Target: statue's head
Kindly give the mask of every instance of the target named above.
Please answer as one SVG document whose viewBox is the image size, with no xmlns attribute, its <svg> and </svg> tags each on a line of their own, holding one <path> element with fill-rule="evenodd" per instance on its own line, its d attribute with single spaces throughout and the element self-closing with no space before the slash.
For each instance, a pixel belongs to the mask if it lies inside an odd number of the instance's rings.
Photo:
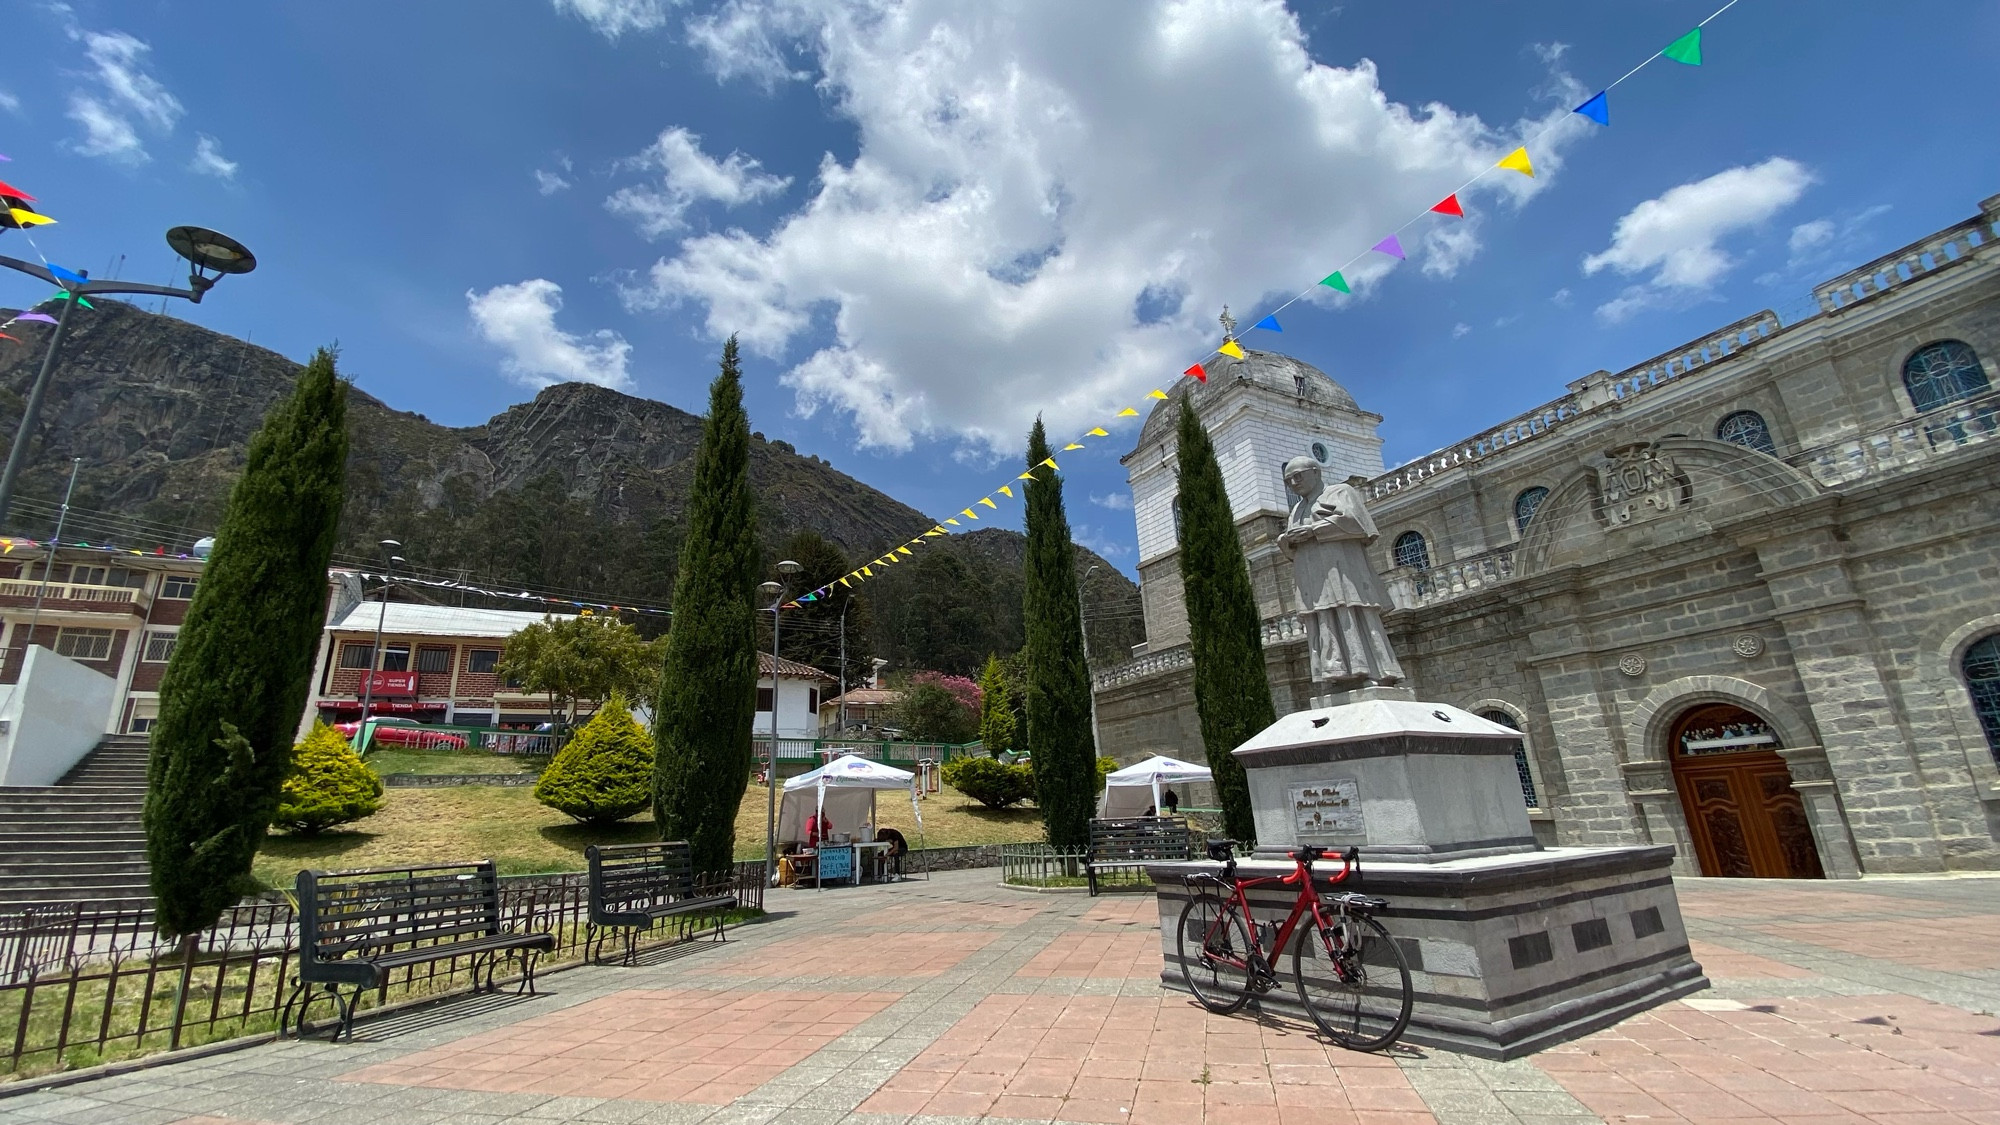
<svg viewBox="0 0 2000 1125">
<path fill-rule="evenodd" d="M 1311 457 L 1302 455 L 1289 460 L 1284 467 L 1283 473 L 1288 489 L 1303 498 L 1318 493 L 1322 488 L 1321 466 Z"/>
</svg>

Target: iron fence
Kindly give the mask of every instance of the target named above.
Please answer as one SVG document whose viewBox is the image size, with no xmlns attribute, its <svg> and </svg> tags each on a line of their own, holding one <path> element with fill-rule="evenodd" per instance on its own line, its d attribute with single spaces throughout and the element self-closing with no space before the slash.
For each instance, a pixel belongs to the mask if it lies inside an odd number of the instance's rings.
<svg viewBox="0 0 2000 1125">
<path fill-rule="evenodd" d="M 1066 886 L 1083 886 L 1086 882 L 1085 862 L 1088 854 L 1084 849 L 1058 849 L 1046 844 L 1026 844 L 1000 847 L 1002 883 L 1041 887 Z"/>
<path fill-rule="evenodd" d="M 34 909 L 0 920 L 0 1077 L 16 1079 L 151 1053 L 274 1031 L 292 986 L 294 962 L 299 955 L 297 917 L 289 901 L 235 906 L 212 928 L 183 943 L 161 939 L 154 932 L 151 910 L 144 907 L 103 908 L 89 903 Z M 502 923 L 509 928 L 555 934 L 556 946 L 545 962 L 572 962 L 583 958 L 588 918 L 585 872 L 501 878 Z M 402 969 L 386 987 L 364 998 L 364 1008 L 446 992 L 470 985 L 469 959 L 460 958 Z M 702 893 L 724 890 L 735 895 L 744 911 L 762 910 L 765 876 L 762 862 L 745 862 L 704 879 Z M 663 927 L 653 945 L 675 930 Z"/>
</svg>

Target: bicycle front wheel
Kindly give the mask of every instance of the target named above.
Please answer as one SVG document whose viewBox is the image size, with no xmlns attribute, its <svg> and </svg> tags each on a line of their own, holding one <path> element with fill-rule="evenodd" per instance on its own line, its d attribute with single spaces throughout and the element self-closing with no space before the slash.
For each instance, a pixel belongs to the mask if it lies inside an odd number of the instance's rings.
<svg viewBox="0 0 2000 1125">
<path fill-rule="evenodd" d="M 1253 948 L 1250 935 L 1238 905 L 1213 894 L 1203 893 L 1192 896 L 1181 912 L 1177 928 L 1177 950 L 1185 978 L 1196 999 L 1208 1010 L 1223 1015 L 1240 1009 L 1250 997 L 1251 970 L 1249 960 Z"/>
<path fill-rule="evenodd" d="M 1406 1028 L 1412 1011 L 1413 990 L 1410 972 L 1402 950 L 1373 917 L 1351 914 L 1345 921 L 1301 935 L 1293 950 L 1293 971 L 1302 1003 L 1319 1029 L 1342 1048 L 1375 1052 L 1395 1042 Z"/>
</svg>

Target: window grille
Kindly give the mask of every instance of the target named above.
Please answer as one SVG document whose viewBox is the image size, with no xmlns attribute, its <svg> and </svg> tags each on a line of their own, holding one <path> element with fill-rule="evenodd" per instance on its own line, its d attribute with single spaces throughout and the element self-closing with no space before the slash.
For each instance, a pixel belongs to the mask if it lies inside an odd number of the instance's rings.
<svg viewBox="0 0 2000 1125">
<path fill-rule="evenodd" d="M 163 663 L 169 661 L 176 647 L 178 636 L 177 632 L 148 631 L 142 657 L 145 662 Z"/>
<path fill-rule="evenodd" d="M 1427 544 L 1423 535 L 1415 531 L 1408 531 L 1399 536 L 1393 543 L 1393 562 L 1398 566 L 1420 569 L 1428 569 L 1431 565 Z"/>
<path fill-rule="evenodd" d="M 1518 495 L 1514 503 L 1514 519 L 1518 531 L 1523 533 L 1540 506 L 1548 497 L 1550 490 L 1540 485 L 1525 490 Z"/>
<path fill-rule="evenodd" d="M 1719 440 L 1735 444 L 1770 455 L 1776 456 L 1776 449 L 1765 420 L 1757 412 L 1745 410 L 1732 413 L 1724 417 L 1717 425 L 1716 435 Z"/>
<path fill-rule="evenodd" d="M 1986 636 L 1967 650 L 1961 661 L 1961 669 L 1972 698 L 1974 709 L 1991 752 L 2000 764 L 2000 634 Z"/>
<path fill-rule="evenodd" d="M 59 655 L 82 661 L 99 661 L 109 658 L 114 633 L 107 629 L 63 628 L 58 635 L 55 650 Z"/>
<path fill-rule="evenodd" d="M 1989 388 L 1988 379 L 1973 349 L 1961 341 L 1947 340 L 1927 345 L 1910 356 L 1903 367 L 1903 379 L 1914 406 L 1921 413 L 1982 393 Z"/>
<path fill-rule="evenodd" d="M 370 669 L 373 663 L 373 645 L 364 643 L 350 643 L 343 645 L 340 656 L 339 667 L 346 669 Z"/>
<path fill-rule="evenodd" d="M 417 671 L 421 673 L 450 673 L 452 664 L 453 650 L 448 647 L 426 647 L 419 650 L 418 655 Z"/>
<path fill-rule="evenodd" d="M 473 649 L 468 652 L 467 672 L 474 674 L 494 674 L 501 655 L 500 649 Z"/>
<path fill-rule="evenodd" d="M 1526 752 L 1525 739 L 1514 751 L 1516 768 L 1525 803 L 1528 808 L 1539 808 L 1538 793 Z M 1509 728 L 1519 730 L 1519 725 L 1510 713 L 1495 709 L 1481 712 L 1480 717 Z"/>
</svg>

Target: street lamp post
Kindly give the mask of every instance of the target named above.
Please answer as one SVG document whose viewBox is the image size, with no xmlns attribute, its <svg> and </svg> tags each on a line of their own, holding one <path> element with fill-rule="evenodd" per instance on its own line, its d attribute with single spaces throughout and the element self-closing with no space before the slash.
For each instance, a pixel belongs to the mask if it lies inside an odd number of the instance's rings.
<svg viewBox="0 0 2000 1125">
<path fill-rule="evenodd" d="M 845 640 L 845 619 L 852 602 L 851 594 L 843 602 L 840 620 L 839 679 L 840 693 L 837 702 L 837 722 L 835 734 L 836 738 L 845 738 L 845 695 L 847 688 L 845 677 L 846 663 Z"/>
<path fill-rule="evenodd" d="M 165 236 L 170 247 L 192 264 L 187 290 L 134 282 L 89 280 L 87 271 L 53 271 L 49 266 L 0 255 L 0 265 L 56 285 L 66 298 L 26 404 L 4 471 L 0 471 L 0 526 L 4 526 L 11 507 L 16 482 L 26 456 L 71 314 L 82 299 L 94 295 L 126 294 L 180 297 L 197 304 L 222 275 L 251 272 L 257 261 L 240 242 L 206 228 L 186 226 L 171 228 Z"/>
<path fill-rule="evenodd" d="M 764 875 L 767 883 L 776 876 L 775 819 L 776 811 L 778 739 L 780 632 L 780 611 L 785 599 L 786 583 L 782 580 L 760 583 L 759 591 L 774 599 L 769 608 L 773 615 L 771 734 L 767 759 L 767 833 Z M 778 563 L 776 568 L 782 579 L 787 579 L 804 569 L 796 561 L 784 560 Z"/>
<path fill-rule="evenodd" d="M 377 665 L 381 660 L 382 641 L 390 592 L 393 581 L 394 564 L 406 561 L 392 553 L 402 545 L 397 540 L 386 539 L 379 542 L 388 558 L 377 628 L 370 652 L 370 663 L 364 675 L 364 687 L 361 713 L 357 730 L 357 753 L 366 754 L 373 728 L 369 723 L 372 704 L 372 691 Z"/>
</svg>

